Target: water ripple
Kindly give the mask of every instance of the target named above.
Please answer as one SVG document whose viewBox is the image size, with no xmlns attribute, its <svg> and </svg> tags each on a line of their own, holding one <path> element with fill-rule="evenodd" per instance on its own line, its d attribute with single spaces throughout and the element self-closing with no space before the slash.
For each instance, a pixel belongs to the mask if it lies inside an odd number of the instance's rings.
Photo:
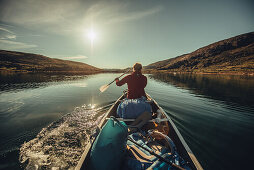
<svg viewBox="0 0 254 170">
<path fill-rule="evenodd" d="M 42 130 L 33 140 L 24 143 L 20 149 L 20 162 L 26 164 L 26 169 L 42 168 L 47 169 L 55 168 L 66 169 L 74 169 L 74 168 L 81 156 L 88 141 L 89 136 L 100 121 L 102 119 L 104 110 L 109 108 L 109 106 L 113 104 L 107 104 L 109 105 L 102 106 L 98 108 L 93 108 L 93 106 L 87 105 L 83 105 L 82 107 L 78 107 L 71 113 L 64 116 L 59 120 L 52 123 L 47 127 Z"/>
</svg>

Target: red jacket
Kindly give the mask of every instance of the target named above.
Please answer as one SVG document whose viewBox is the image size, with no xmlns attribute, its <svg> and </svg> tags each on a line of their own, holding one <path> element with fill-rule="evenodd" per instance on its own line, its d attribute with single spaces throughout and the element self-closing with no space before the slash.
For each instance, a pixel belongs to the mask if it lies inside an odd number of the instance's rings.
<svg viewBox="0 0 254 170">
<path fill-rule="evenodd" d="M 122 80 L 116 80 L 116 85 L 118 86 L 123 86 L 126 82 L 128 86 L 128 90 L 127 97 L 129 99 L 134 99 L 139 98 L 145 95 L 146 97 L 144 88 L 146 87 L 147 83 L 147 77 L 143 75 L 139 72 L 134 72 L 130 75 L 125 76 Z"/>
</svg>

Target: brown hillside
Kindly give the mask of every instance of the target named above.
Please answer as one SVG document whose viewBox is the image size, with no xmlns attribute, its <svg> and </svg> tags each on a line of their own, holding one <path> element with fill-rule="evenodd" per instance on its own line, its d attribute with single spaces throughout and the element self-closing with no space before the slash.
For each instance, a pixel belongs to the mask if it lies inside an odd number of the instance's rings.
<svg viewBox="0 0 254 170">
<path fill-rule="evenodd" d="M 101 70 L 97 68 L 84 63 L 65 60 L 55 59 L 40 55 L 27 53 L 17 52 L 10 51 L 0 50 L 0 70 L 15 71 L 36 72 L 80 72 L 89 73 L 98 72 Z"/>
<path fill-rule="evenodd" d="M 214 43 L 207 46 L 199 49 L 191 53 L 180 56 L 170 59 L 162 61 L 157 62 L 149 65 L 145 68 L 170 71 L 193 72 L 254 72 L 254 32 L 241 35 L 231 38 Z"/>
</svg>

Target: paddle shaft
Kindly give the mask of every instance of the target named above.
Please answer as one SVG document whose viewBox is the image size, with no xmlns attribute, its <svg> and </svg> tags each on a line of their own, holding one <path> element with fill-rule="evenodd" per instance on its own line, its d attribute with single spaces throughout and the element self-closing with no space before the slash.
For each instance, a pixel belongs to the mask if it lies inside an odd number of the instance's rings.
<svg viewBox="0 0 254 170">
<path fill-rule="evenodd" d="M 130 69 L 128 70 L 118 77 L 119 79 L 121 77 L 130 71 Z M 115 80 L 114 80 L 108 84 L 108 86 L 112 84 Z"/>
<path fill-rule="evenodd" d="M 180 166 L 173 163 L 167 160 L 161 156 L 155 153 L 155 152 L 148 149 L 144 147 L 132 139 L 133 138 L 128 137 L 128 140 L 132 142 L 143 149 L 147 151 L 152 155 L 156 156 L 159 160 L 164 162 L 180 170 L 186 170 Z"/>
</svg>

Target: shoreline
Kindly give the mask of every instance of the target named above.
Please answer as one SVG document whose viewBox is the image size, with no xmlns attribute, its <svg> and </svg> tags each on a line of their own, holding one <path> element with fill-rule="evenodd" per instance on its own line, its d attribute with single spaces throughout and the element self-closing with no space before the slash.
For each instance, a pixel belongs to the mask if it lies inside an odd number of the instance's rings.
<svg viewBox="0 0 254 170">
<path fill-rule="evenodd" d="M 18 70 L 0 70 L 0 74 L 43 74 L 41 73 L 50 74 L 64 74 L 83 75 L 87 75 L 105 73 L 122 73 L 125 71 L 123 70 L 111 71 L 107 70 L 91 71 L 36 71 Z M 184 71 L 177 71 L 159 70 L 148 70 L 144 69 L 142 72 L 145 74 L 156 74 L 160 73 L 165 74 L 192 74 L 211 75 L 241 75 L 254 76 L 254 72 L 215 72 L 202 72 Z"/>
<path fill-rule="evenodd" d="M 144 70 L 143 73 L 150 74 L 155 74 L 159 73 L 168 74 L 195 74 L 210 75 L 241 75 L 254 76 L 254 72 L 227 72 L 201 72 L 185 71 L 176 71 L 160 70 Z"/>
</svg>

